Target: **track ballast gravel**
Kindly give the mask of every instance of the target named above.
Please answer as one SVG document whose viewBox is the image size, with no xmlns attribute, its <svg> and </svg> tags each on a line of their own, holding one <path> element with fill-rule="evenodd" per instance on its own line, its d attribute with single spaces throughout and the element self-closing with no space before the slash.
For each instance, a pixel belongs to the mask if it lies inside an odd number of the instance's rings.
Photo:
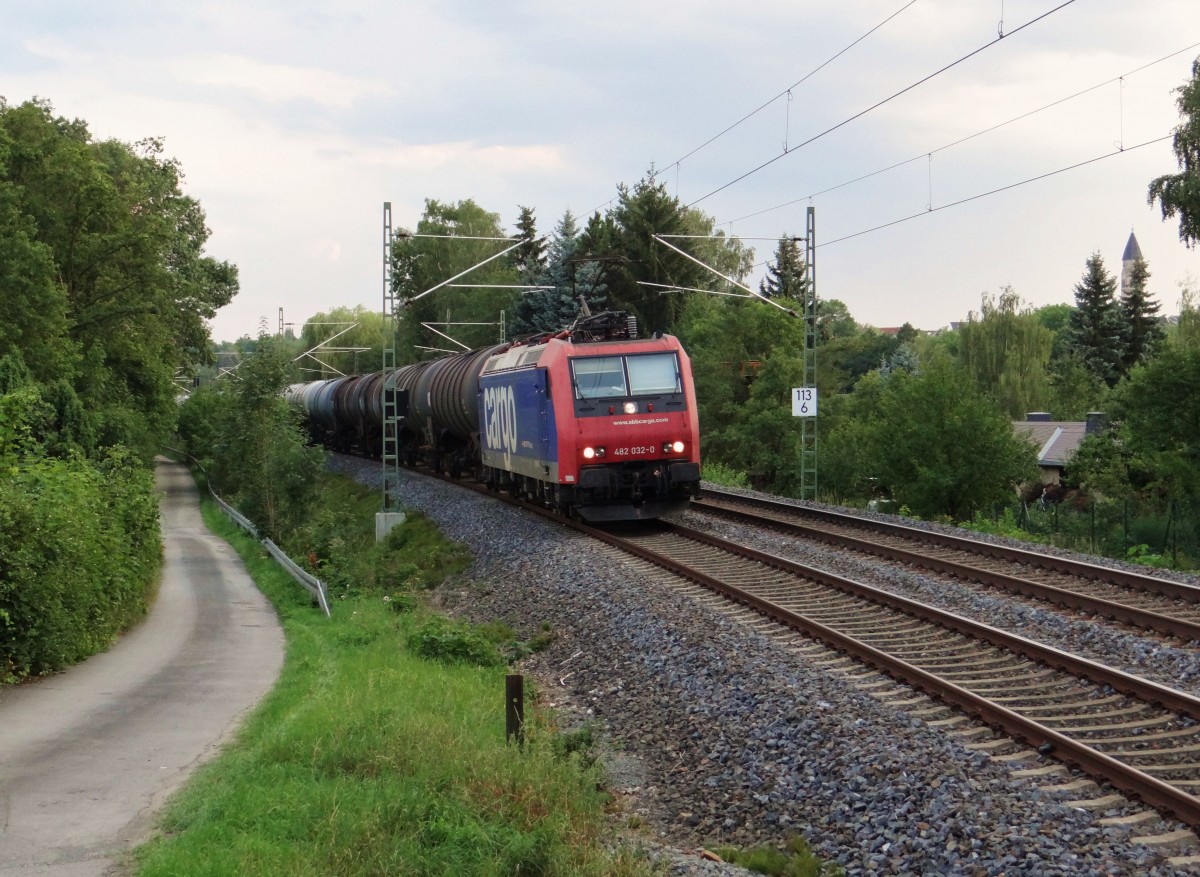
<svg viewBox="0 0 1200 877">
<path fill-rule="evenodd" d="M 871 698 L 852 684 L 648 576 L 644 566 L 588 539 L 485 497 L 403 471 L 400 494 L 405 507 L 421 511 L 475 554 L 474 566 L 444 587 L 440 599 L 457 614 L 478 621 L 502 619 L 527 638 L 548 622 L 556 636 L 548 649 L 526 660 L 521 669 L 537 678 L 548 700 L 600 723 L 617 748 L 610 781 L 629 812 L 640 813 L 661 842 L 687 851 L 722 844 L 753 846 L 802 835 L 821 856 L 841 863 L 851 875 L 1168 875 L 1178 873 L 1157 851 L 1129 843 L 1125 829 L 1100 827 L 1092 814 L 1065 806 L 981 753 L 968 750 L 919 719 Z M 380 464 L 333 456 L 329 465 L 375 487 L 381 484 Z M 672 874 L 725 873 L 729 867 L 676 858 Z"/>
</svg>

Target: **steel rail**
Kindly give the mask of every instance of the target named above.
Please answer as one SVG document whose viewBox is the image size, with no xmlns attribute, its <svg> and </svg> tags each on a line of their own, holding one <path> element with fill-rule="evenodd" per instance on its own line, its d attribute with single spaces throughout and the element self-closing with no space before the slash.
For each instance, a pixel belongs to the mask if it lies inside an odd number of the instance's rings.
<svg viewBox="0 0 1200 877">
<path fill-rule="evenodd" d="M 1153 630 L 1188 641 L 1200 641 L 1200 623 L 1173 617 L 1157 612 L 971 565 L 934 557 L 850 535 L 830 532 L 817 527 L 733 508 L 712 500 L 692 503 L 698 510 L 748 523 L 765 524 L 784 529 L 791 534 L 813 538 L 826 543 L 849 547 L 861 552 L 975 581 L 1069 608 L 1079 609 L 1141 628 Z M 971 549 L 943 543 L 939 546 L 981 554 L 973 547 L 983 544 L 947 535 L 946 539 L 970 543 Z M 772 504 L 764 508 L 807 514 L 808 509 L 782 504 Z M 863 521 L 867 528 L 893 533 L 892 524 L 876 528 L 873 521 Z M 909 538 L 911 533 L 927 532 L 895 525 L 902 537 Z M 999 555 L 992 555 L 1010 562 L 1028 563 L 1023 559 L 1017 560 Z M 1191 599 L 1200 599 L 1200 589 L 1193 588 Z M 1083 564 L 1103 571 L 1108 568 Z M 1010 549 L 1025 554 L 1023 549 Z M 928 545 L 932 540 L 920 539 Z M 1149 587 L 1137 587 L 1145 592 Z"/>
<path fill-rule="evenodd" d="M 438 475 L 443 479 L 494 497 L 592 537 L 751 608 L 787 626 L 803 632 L 888 675 L 960 709 L 999 730 L 1097 778 L 1196 829 L 1200 829 L 1200 799 L 1097 750 L 1092 747 L 826 625 L 630 541 L 617 534 L 563 516 L 541 506 L 495 493 L 480 485 L 472 485 Z M 849 593 L 1042 663 L 1192 718 L 1200 718 L 1200 699 L 1018 636 L 826 572 L 663 521 L 664 527 L 682 536 Z"/>
<path fill-rule="evenodd" d="M 1077 576 L 1146 591 L 1155 594 L 1200 604 L 1200 587 L 1127 570 L 1080 561 L 1013 547 L 866 518 L 846 513 L 797 505 L 704 488 L 699 499 L 692 502 L 702 508 L 705 496 L 785 511 L 802 516 L 813 517 L 847 525 L 896 533 L 911 539 Z"/>
<path fill-rule="evenodd" d="M 1157 809 L 1167 812 L 1194 828 L 1200 828 L 1200 799 L 1076 740 L 920 668 L 814 620 L 608 532 L 571 521 L 574 528 L 734 600 L 821 641 L 974 716 L 1018 740 L 1040 748 L 1051 747 L 1056 759 L 1077 767 Z M 670 524 L 671 530 L 685 537 L 836 588 L 1027 657 L 1038 662 L 1194 718 L 1200 715 L 1200 699 L 973 621 L 873 589 L 845 578 Z"/>
</svg>

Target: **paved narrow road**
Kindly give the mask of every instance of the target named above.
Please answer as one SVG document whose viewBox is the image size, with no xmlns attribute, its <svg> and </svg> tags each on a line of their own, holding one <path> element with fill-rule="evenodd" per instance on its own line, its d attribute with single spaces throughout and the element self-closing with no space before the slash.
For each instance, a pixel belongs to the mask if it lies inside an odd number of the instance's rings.
<svg viewBox="0 0 1200 877">
<path fill-rule="evenodd" d="M 198 764 L 215 754 L 247 712 L 274 684 L 283 661 L 283 636 L 273 609 L 256 588 L 233 550 L 204 529 L 194 483 L 184 467 L 161 459 L 156 467 L 166 556 L 159 593 L 149 617 L 107 652 L 61 674 L 30 685 L 0 689 L 0 877 L 94 877 L 116 869 L 125 851 L 149 834 L 155 812 Z"/>
</svg>

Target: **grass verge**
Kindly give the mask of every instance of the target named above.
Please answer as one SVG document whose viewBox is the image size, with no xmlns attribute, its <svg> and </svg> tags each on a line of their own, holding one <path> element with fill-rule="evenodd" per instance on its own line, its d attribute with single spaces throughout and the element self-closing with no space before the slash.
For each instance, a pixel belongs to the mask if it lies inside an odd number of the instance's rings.
<svg viewBox="0 0 1200 877">
<path fill-rule="evenodd" d="M 280 680 L 220 757 L 204 766 L 168 805 L 161 819 L 163 834 L 135 851 L 135 869 L 139 877 L 166 875 L 493 875 L 642 877 L 655 871 L 635 850 L 607 848 L 606 803 L 597 770 L 579 751 L 557 745 L 545 719 L 529 709 L 524 751 L 504 744 L 504 666 L 422 657 L 412 650 L 431 620 L 411 594 L 387 592 L 384 579 L 368 590 L 344 582 L 330 620 L 309 605 L 309 597 L 250 540 L 208 503 L 203 510 L 208 527 L 235 545 L 260 588 L 275 605 L 286 633 L 287 656 Z M 430 547 L 425 530 L 420 539 L 389 539 L 389 573 L 425 569 Z"/>
</svg>

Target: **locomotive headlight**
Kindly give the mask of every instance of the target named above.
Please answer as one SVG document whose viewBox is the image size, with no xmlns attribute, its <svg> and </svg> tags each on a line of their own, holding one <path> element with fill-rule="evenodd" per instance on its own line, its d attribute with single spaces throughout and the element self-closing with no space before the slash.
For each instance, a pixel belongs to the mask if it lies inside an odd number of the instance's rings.
<svg viewBox="0 0 1200 877">
<path fill-rule="evenodd" d="M 586 459 L 592 459 L 596 456 L 596 452 L 594 448 L 590 447 L 585 447 L 583 450 L 583 457 Z"/>
<path fill-rule="evenodd" d="M 636 414 L 638 411 L 638 407 L 636 402 L 630 402 L 625 402 L 623 406 L 623 412 L 626 414 Z"/>
<path fill-rule="evenodd" d="M 682 453 L 685 447 L 684 442 L 679 440 L 675 440 L 671 445 L 671 450 L 676 453 Z"/>
</svg>

